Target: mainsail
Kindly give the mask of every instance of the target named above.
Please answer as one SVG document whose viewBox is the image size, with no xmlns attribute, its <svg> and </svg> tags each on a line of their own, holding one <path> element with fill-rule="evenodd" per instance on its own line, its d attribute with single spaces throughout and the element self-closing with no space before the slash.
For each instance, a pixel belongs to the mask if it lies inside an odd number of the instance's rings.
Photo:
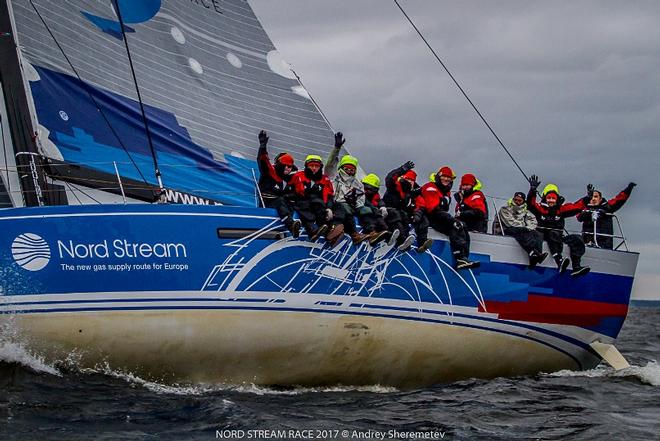
<svg viewBox="0 0 660 441">
<path fill-rule="evenodd" d="M 254 206 L 258 201 L 255 191 L 256 134 L 263 128 L 270 133 L 274 151 L 287 150 L 300 160 L 307 154 L 326 151 L 332 141 L 331 129 L 287 64 L 281 58 L 247 2 L 240 0 L 207 1 L 189 0 L 118 0 L 156 155 L 170 202 L 215 203 Z M 125 47 L 124 38 L 112 0 L 13 0 L 7 4 L 13 13 L 16 40 L 23 58 L 23 74 L 35 114 L 38 152 L 46 158 L 46 170 L 51 178 L 117 193 L 119 189 L 115 166 L 129 196 L 149 201 L 157 184 L 151 154 Z"/>
</svg>

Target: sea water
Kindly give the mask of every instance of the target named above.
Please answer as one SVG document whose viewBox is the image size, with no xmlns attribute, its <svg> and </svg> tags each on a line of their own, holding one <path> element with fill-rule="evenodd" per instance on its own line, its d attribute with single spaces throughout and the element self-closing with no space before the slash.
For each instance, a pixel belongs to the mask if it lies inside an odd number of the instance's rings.
<svg viewBox="0 0 660 441">
<path fill-rule="evenodd" d="M 66 364 L 51 366 L 16 343 L 0 340 L 0 440 L 48 439 L 85 440 L 169 439 L 173 440 L 248 439 L 389 439 L 504 440 L 529 439 L 554 440 L 659 439 L 660 430 L 660 308 L 632 308 L 617 345 L 632 366 L 617 372 L 604 365 L 588 371 L 566 371 L 530 376 L 484 380 L 475 379 L 405 391 L 377 385 L 362 387 L 341 386 L 322 388 L 274 388 L 252 385 L 224 385 L 202 384 L 168 385 L 146 381 L 128 372 L 119 372 L 102 365 L 90 370 L 77 368 L 74 353 Z"/>
</svg>

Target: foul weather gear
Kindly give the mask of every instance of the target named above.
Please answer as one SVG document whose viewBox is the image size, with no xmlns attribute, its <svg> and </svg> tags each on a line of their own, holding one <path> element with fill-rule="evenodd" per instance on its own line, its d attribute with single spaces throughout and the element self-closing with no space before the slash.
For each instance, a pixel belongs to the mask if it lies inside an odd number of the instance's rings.
<svg viewBox="0 0 660 441">
<path fill-rule="evenodd" d="M 621 208 L 628 199 L 635 185 L 634 183 L 630 183 L 625 189 L 620 192 L 613 198 L 608 200 L 602 197 L 600 205 L 592 205 L 588 204 L 585 209 L 577 216 L 577 220 L 582 223 L 582 236 L 585 243 L 607 249 L 613 249 L 613 237 L 614 231 L 612 214 Z M 594 228 L 596 233 L 596 237 L 594 240 Z"/>
</svg>

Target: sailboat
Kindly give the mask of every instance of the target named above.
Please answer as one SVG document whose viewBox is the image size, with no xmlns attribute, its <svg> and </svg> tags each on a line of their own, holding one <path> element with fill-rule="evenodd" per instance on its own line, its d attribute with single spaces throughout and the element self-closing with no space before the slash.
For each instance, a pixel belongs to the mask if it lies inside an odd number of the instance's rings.
<svg viewBox="0 0 660 441">
<path fill-rule="evenodd" d="M 149 378 L 170 382 L 212 382 L 281 385 L 375 384 L 411 387 L 474 377 L 485 378 L 594 367 L 604 359 L 619 368 L 626 363 L 613 345 L 627 315 L 638 253 L 590 248 L 582 261 L 591 267 L 590 274 L 575 280 L 549 263 L 528 270 L 527 257 L 511 237 L 473 233 L 471 259 L 481 261 L 480 268 L 456 272 L 446 236 L 431 232 L 435 244 L 425 254 L 402 252 L 384 242 L 372 247 L 346 240 L 333 248 L 322 242 L 291 238 L 272 209 L 261 208 L 256 184 L 256 135 L 262 128 L 270 133 L 274 151 L 290 151 L 300 161 L 309 153 L 325 155 L 334 138 L 330 126 L 298 78 L 278 53 L 247 1 L 132 0 L 6 0 L 0 1 L 0 70 L 4 159 L 0 193 L 0 326 L 6 334 L 52 362 L 74 358 L 80 366 L 92 367 L 102 363 Z"/>
</svg>

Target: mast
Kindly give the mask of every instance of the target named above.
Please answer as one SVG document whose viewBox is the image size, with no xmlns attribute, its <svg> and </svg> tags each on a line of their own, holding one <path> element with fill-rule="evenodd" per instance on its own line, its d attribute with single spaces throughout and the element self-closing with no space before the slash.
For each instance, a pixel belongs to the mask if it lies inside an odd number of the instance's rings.
<svg viewBox="0 0 660 441">
<path fill-rule="evenodd" d="M 7 112 L 7 117 L 15 156 L 16 166 L 25 206 L 57 205 L 65 201 L 60 186 L 54 186 L 47 183 L 45 171 L 45 162 L 37 147 L 37 132 L 33 124 L 25 82 L 21 66 L 21 59 L 15 35 L 9 0 L 0 1 L 0 80 L 3 90 Z"/>
</svg>

